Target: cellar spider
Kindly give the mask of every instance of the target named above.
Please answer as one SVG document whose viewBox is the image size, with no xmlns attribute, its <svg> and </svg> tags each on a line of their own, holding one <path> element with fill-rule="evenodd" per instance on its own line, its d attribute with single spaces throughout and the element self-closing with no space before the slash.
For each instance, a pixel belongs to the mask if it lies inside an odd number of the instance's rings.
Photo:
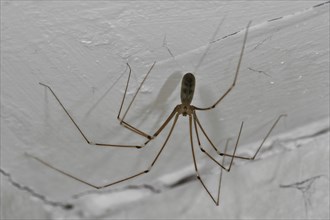
<svg viewBox="0 0 330 220">
<path fill-rule="evenodd" d="M 50 86 L 40 82 L 39 84 L 49 89 L 66 114 L 78 130 L 86 142 L 91 145 L 122 148 L 140 148 L 144 147 L 158 136 L 173 118 L 174 119 L 166 138 L 162 146 L 148 168 L 135 174 L 119 180 L 103 185 L 94 185 L 71 174 L 55 167 L 34 155 L 26 154 L 52 169 L 61 173 L 82 183 L 97 189 L 108 187 L 134 178 L 149 172 L 161 154 L 169 139 L 180 115 L 189 117 L 189 131 L 190 141 L 193 163 L 197 179 L 199 180 L 203 187 L 216 205 L 219 205 L 219 200 L 222 172 L 219 177 L 218 189 L 216 199 L 210 192 L 200 175 L 196 161 L 193 138 L 193 127 L 195 132 L 199 149 L 210 159 L 221 168 L 229 172 L 232 166 L 234 158 L 249 160 L 254 160 L 266 140 L 280 119 L 285 114 L 279 115 L 252 157 L 248 157 L 236 155 L 236 151 L 243 127 L 244 122 L 241 123 L 234 149 L 233 154 L 225 153 L 229 142 L 228 139 L 225 147 L 225 151 L 221 152 L 213 143 L 205 131 L 196 113 L 198 111 L 207 111 L 216 107 L 232 90 L 236 84 L 244 51 L 245 45 L 247 40 L 248 30 L 251 22 L 249 22 L 246 29 L 238 63 L 233 81 L 225 93 L 212 105 L 208 107 L 197 107 L 191 104 L 193 98 L 195 87 L 195 76 L 191 73 L 187 73 L 182 77 L 181 92 L 181 104 L 176 105 L 172 112 L 155 133 L 151 135 L 135 127 L 124 120 L 130 108 L 138 93 L 154 66 L 155 61 L 141 83 L 122 117 L 121 116 L 122 109 L 125 99 L 132 71 L 130 65 L 127 63 L 129 70 L 125 91 L 122 99 L 117 118 L 120 122 L 121 125 L 135 133 L 146 138 L 148 140 L 142 145 L 136 145 L 114 144 L 94 142 L 90 141 L 64 106 Z M 218 162 L 208 151 L 203 148 L 200 139 L 200 130 L 201 132 L 218 155 L 223 156 L 222 163 Z M 224 166 L 224 157 L 232 157 L 228 167 Z"/>
</svg>

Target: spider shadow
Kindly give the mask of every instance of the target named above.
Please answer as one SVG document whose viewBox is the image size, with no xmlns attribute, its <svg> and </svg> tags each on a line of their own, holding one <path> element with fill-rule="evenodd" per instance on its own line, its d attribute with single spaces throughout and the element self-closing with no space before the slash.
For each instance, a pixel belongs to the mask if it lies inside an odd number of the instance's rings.
<svg viewBox="0 0 330 220">
<path fill-rule="evenodd" d="M 91 113 L 100 103 L 109 93 L 120 80 L 126 73 L 127 71 L 127 66 L 124 71 L 121 73 L 119 75 L 114 81 L 111 85 L 101 96 L 101 97 L 98 98 L 96 102 L 94 102 L 94 103 L 86 113 L 86 116 L 90 115 Z"/>
<path fill-rule="evenodd" d="M 179 104 L 179 100 L 176 101 L 178 102 L 174 105 L 168 105 L 170 102 L 170 98 L 177 89 L 181 81 L 182 75 L 183 74 L 179 71 L 174 71 L 166 80 L 164 84 L 162 86 L 155 99 L 145 106 L 140 110 L 139 109 L 140 113 L 143 112 L 143 115 L 139 115 L 141 119 L 139 121 L 137 125 L 134 126 L 139 127 L 147 120 L 151 118 L 149 112 L 156 112 L 160 114 L 158 115 L 157 116 L 157 120 L 154 124 L 150 131 L 146 132 L 152 133 L 156 131 L 166 118 L 169 111 L 168 110 L 172 111 L 174 107 L 178 104 Z M 178 92 L 177 97 L 180 95 Z"/>
<path fill-rule="evenodd" d="M 149 115 L 148 113 L 148 109 L 152 109 L 152 111 L 156 111 L 160 113 L 157 120 L 152 128 L 151 127 L 152 132 L 160 126 L 164 119 L 167 117 L 165 109 L 167 109 L 167 104 L 169 103 L 169 99 L 180 83 L 183 75 L 182 71 L 174 71 L 166 80 L 154 101 L 153 101 L 142 109 L 141 112 L 144 112 L 144 116 L 140 122 L 137 126 L 138 128 L 144 122 Z M 208 54 L 221 27 L 222 26 L 226 16 L 224 16 L 221 20 L 206 47 L 204 52 L 196 64 L 193 72 L 196 73 L 202 64 Z M 175 62 L 179 69 L 184 69 L 180 64 L 173 54 L 167 45 L 166 36 L 165 34 L 162 47 L 166 49 L 169 53 L 172 58 Z M 179 99 L 174 106 L 169 108 L 174 108 L 176 105 L 181 103 Z M 178 93 L 176 97 L 180 96 L 180 92 L 178 89 Z M 208 97 L 207 93 L 204 97 Z M 176 83 L 172 83 L 172 81 L 175 82 Z"/>
</svg>

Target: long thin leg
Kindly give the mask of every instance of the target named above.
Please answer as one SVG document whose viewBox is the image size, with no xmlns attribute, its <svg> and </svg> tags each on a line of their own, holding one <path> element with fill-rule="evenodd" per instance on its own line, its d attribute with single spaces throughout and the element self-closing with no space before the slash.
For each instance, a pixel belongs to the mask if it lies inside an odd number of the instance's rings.
<svg viewBox="0 0 330 220">
<path fill-rule="evenodd" d="M 230 171 L 233 161 L 233 160 L 235 157 L 236 151 L 240 138 L 244 122 L 242 122 L 240 128 L 239 132 L 235 146 L 234 151 L 230 164 L 228 168 L 224 167 L 224 165 L 219 163 L 216 159 L 209 154 L 201 145 L 200 138 L 199 140 L 199 135 L 197 127 L 197 123 L 198 125 L 198 126 L 202 131 L 202 132 L 207 139 L 208 141 L 215 150 L 220 154 L 220 153 L 208 136 L 203 128 L 200 123 L 195 112 L 194 111 L 193 118 L 194 116 L 194 121 L 195 131 L 197 138 L 200 150 L 205 154 L 213 161 L 228 172 Z M 228 142 L 227 140 L 226 147 L 227 149 Z"/>
<path fill-rule="evenodd" d="M 193 143 L 192 126 L 192 117 L 193 116 L 189 115 L 189 132 L 190 136 L 191 148 L 193 160 L 195 170 L 197 177 L 198 181 L 199 180 L 203 187 L 206 191 L 215 204 L 218 206 L 219 202 L 220 189 L 221 179 L 221 174 L 220 177 L 220 182 L 218 188 L 218 196 L 216 200 L 213 195 L 212 195 L 207 187 L 203 181 L 199 173 L 195 155 Z"/>
<path fill-rule="evenodd" d="M 126 95 L 129 82 L 131 73 L 131 69 L 129 65 L 130 64 L 127 64 L 129 68 L 129 77 L 126 86 L 125 91 L 121 104 L 120 109 L 118 114 L 117 119 L 119 119 L 121 124 L 125 127 L 147 138 L 149 139 L 144 143 L 143 147 L 147 145 L 150 141 L 157 137 L 157 136 L 166 126 L 169 122 L 174 116 L 177 111 L 177 107 L 175 107 L 170 115 L 156 132 L 152 135 L 150 135 L 136 128 L 124 121 L 125 116 L 126 118 L 127 113 L 136 97 L 143 84 L 147 78 L 150 73 L 156 62 L 155 61 L 144 78 L 136 92 L 128 107 L 123 116 L 121 120 L 120 116 L 121 112 Z"/>
<path fill-rule="evenodd" d="M 204 108 L 196 107 L 194 108 L 197 110 L 209 110 L 215 108 L 221 101 L 225 96 L 229 94 L 229 93 L 234 87 L 236 83 L 239 72 L 242 59 L 244 52 L 246 42 L 248 33 L 248 30 L 251 23 L 251 21 L 250 21 L 247 26 L 243 42 L 243 46 L 242 46 L 240 55 L 236 71 L 235 76 L 233 82 L 227 91 L 215 102 L 212 106 Z"/>
<path fill-rule="evenodd" d="M 147 144 L 152 140 L 158 136 L 166 126 L 169 122 L 174 116 L 177 111 L 178 106 L 176 106 L 173 110 L 171 114 L 170 115 L 160 127 L 151 137 L 151 138 L 144 143 L 144 147 Z"/>
<path fill-rule="evenodd" d="M 161 148 L 149 167 L 149 168 L 130 176 L 113 182 L 103 185 L 98 186 L 81 179 L 67 172 L 63 171 L 59 169 L 39 158 L 30 154 L 26 153 L 24 153 L 28 156 L 33 158 L 48 167 L 62 174 L 78 181 L 84 184 L 92 187 L 96 189 L 106 188 L 107 187 L 123 182 L 127 180 L 132 179 L 141 175 L 149 172 L 159 157 L 161 153 L 166 145 L 169 139 L 176 124 L 179 114 L 176 114 L 176 116 L 169 132 L 166 139 Z"/>
<path fill-rule="evenodd" d="M 286 114 L 281 114 L 274 123 L 268 132 L 263 140 L 255 153 L 252 157 L 247 157 L 235 155 L 232 155 L 224 153 L 221 153 L 218 155 L 222 156 L 226 156 L 238 158 L 243 159 L 250 160 L 254 160 L 256 157 L 258 153 L 268 137 L 269 137 L 270 134 L 277 124 L 281 118 L 287 116 Z"/>
<path fill-rule="evenodd" d="M 121 119 L 120 117 L 121 111 L 123 106 L 127 91 L 131 73 L 131 67 L 127 64 L 129 68 L 129 75 L 125 90 L 125 91 L 121 104 L 119 112 L 117 118 L 120 122 L 120 124 L 132 131 L 141 135 L 149 139 L 144 143 L 143 147 L 147 145 L 150 141 L 157 137 L 157 136 L 166 126 L 169 122 L 174 116 L 177 110 L 175 108 L 170 115 L 156 132 L 152 135 L 150 135 L 136 128 L 124 121 L 124 119 L 126 116 L 139 91 L 146 80 L 148 76 L 153 68 L 156 62 L 155 61 L 144 78 L 136 92 L 127 109 L 124 114 L 124 115 Z"/>
<path fill-rule="evenodd" d="M 218 164 L 217 161 L 211 158 L 214 161 L 219 165 L 220 165 L 220 171 L 218 187 L 218 191 L 217 196 L 216 203 L 217 207 L 219 205 L 220 193 L 222 178 L 223 172 L 223 168 L 226 169 L 222 165 Z M 196 120 L 194 118 L 194 125 L 197 139 L 199 146 L 201 150 L 201 151 L 205 153 L 205 151 L 201 146 L 201 145 L 197 128 Z M 228 144 L 230 139 L 227 139 L 224 152 L 226 153 L 227 152 Z M 235 149 L 236 149 L 242 128 L 242 125 L 241 127 L 238 139 L 236 143 Z M 225 156 L 223 156 L 221 164 L 224 164 Z M 229 171 L 231 167 L 232 161 L 234 160 L 231 160 L 230 166 L 228 170 Z M 210 157 L 211 157 L 208 153 L 207 155 Z"/>
<path fill-rule="evenodd" d="M 117 118 L 120 122 L 120 124 L 124 126 L 126 128 L 140 135 L 149 139 L 151 139 L 151 135 L 147 134 L 147 133 L 142 131 L 131 125 L 125 121 L 124 120 L 134 101 L 142 86 L 146 80 L 150 73 L 156 63 L 155 61 L 152 66 L 150 68 L 148 72 L 141 83 L 134 95 L 133 98 L 129 104 L 129 105 L 124 113 L 123 117 L 122 118 L 120 117 L 122 109 L 127 92 L 128 87 L 132 70 L 131 69 L 130 65 L 127 63 L 127 65 L 129 69 L 129 74 L 125 90 L 120 107 L 117 117 Z"/>
<path fill-rule="evenodd" d="M 194 111 L 194 120 L 196 124 L 196 121 L 198 125 L 201 130 L 205 136 L 206 137 L 213 148 L 218 154 L 221 154 L 220 150 L 217 149 L 217 148 L 210 139 L 202 126 L 198 118 L 196 113 Z M 197 125 L 196 128 L 197 130 Z"/>
<path fill-rule="evenodd" d="M 218 186 L 217 200 L 216 204 L 217 206 L 219 205 L 220 197 L 220 192 L 222 180 L 223 170 L 221 167 L 220 169 L 219 181 Z M 226 154 L 228 145 L 229 141 L 229 138 L 226 143 L 224 152 L 225 152 Z M 225 155 L 224 157 L 223 155 L 222 164 L 224 164 L 225 159 Z"/>
<path fill-rule="evenodd" d="M 141 148 L 144 146 L 134 145 L 129 145 L 115 144 L 101 143 L 97 143 L 90 141 L 84 133 L 67 110 L 59 99 L 55 93 L 51 88 L 51 87 L 43 83 L 38 83 L 43 86 L 44 86 L 49 89 L 58 102 L 61 106 L 62 108 L 70 119 L 78 130 L 79 132 L 87 143 L 91 145 L 103 146 L 108 147 L 116 147 L 133 148 Z"/>
</svg>

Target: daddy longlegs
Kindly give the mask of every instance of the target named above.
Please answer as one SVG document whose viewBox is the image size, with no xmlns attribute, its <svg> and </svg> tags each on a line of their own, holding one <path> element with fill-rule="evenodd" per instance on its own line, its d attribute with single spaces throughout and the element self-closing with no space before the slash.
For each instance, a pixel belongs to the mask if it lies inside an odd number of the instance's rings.
<svg viewBox="0 0 330 220">
<path fill-rule="evenodd" d="M 216 107 L 230 92 L 235 87 L 238 76 L 248 34 L 248 30 L 251 22 L 249 22 L 246 29 L 238 63 L 233 82 L 224 94 L 212 105 L 208 107 L 197 107 L 191 104 L 193 98 L 195 87 L 195 76 L 191 73 L 187 73 L 182 77 L 181 92 L 181 104 L 176 105 L 172 112 L 155 133 L 151 135 L 135 127 L 124 120 L 132 104 L 155 64 L 154 62 L 138 88 L 122 117 L 121 114 L 127 91 L 132 71 L 130 65 L 127 63 L 129 70 L 125 91 L 122 99 L 117 118 L 122 126 L 141 136 L 145 137 L 148 140 L 142 145 L 111 144 L 107 143 L 91 142 L 64 106 L 50 86 L 40 82 L 39 84 L 49 89 L 66 114 L 78 130 L 86 142 L 91 145 L 98 146 L 124 148 L 143 148 L 151 141 L 155 139 L 163 130 L 174 117 L 174 120 L 172 125 L 162 146 L 148 168 L 135 174 L 119 180 L 103 185 L 94 185 L 71 174 L 57 168 L 43 160 L 33 155 L 27 153 L 25 154 L 40 162 L 46 166 L 80 182 L 96 189 L 99 189 L 107 187 L 129 180 L 147 173 L 152 169 L 167 143 L 171 135 L 180 115 L 189 117 L 189 133 L 193 163 L 197 179 L 198 179 L 207 193 L 216 205 L 219 205 L 220 190 L 222 175 L 222 169 L 219 177 L 218 188 L 216 197 L 211 194 L 200 175 L 196 161 L 195 152 L 193 142 L 193 130 L 194 130 L 199 148 L 205 155 L 221 168 L 229 172 L 232 166 L 234 158 L 249 160 L 254 160 L 266 140 L 278 122 L 285 114 L 279 115 L 252 157 L 248 157 L 236 155 L 237 148 L 243 127 L 244 122 L 241 123 L 234 149 L 233 154 L 226 153 L 228 143 L 228 139 L 226 143 L 224 152 L 221 152 L 213 143 L 205 131 L 196 113 L 198 111 L 207 111 Z M 200 130 L 217 154 L 223 157 L 222 163 L 218 162 L 208 151 L 204 149 L 201 143 L 199 134 Z M 228 167 L 224 166 L 224 157 L 232 157 Z"/>
</svg>

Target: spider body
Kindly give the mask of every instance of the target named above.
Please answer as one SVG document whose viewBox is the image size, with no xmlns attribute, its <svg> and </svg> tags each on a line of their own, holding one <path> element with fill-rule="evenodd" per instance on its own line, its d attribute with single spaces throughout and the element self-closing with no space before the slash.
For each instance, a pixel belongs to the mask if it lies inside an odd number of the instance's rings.
<svg viewBox="0 0 330 220">
<path fill-rule="evenodd" d="M 193 105 L 180 104 L 176 106 L 175 110 L 180 116 L 180 114 L 184 116 L 192 116 L 195 108 L 194 107 Z"/>
<path fill-rule="evenodd" d="M 187 73 L 183 76 L 182 80 L 181 89 L 181 100 L 182 104 L 186 105 L 190 105 L 190 104 L 192 101 L 194 93 L 195 87 L 195 78 L 193 74 L 191 73 Z"/>
<path fill-rule="evenodd" d="M 191 73 L 187 73 L 183 76 L 181 86 L 181 102 L 182 104 L 177 106 L 177 109 L 178 113 L 184 115 L 182 116 L 192 115 L 194 109 L 193 106 L 190 105 L 192 101 L 194 93 L 195 87 L 195 80 L 196 82 L 194 75 Z"/>
</svg>

